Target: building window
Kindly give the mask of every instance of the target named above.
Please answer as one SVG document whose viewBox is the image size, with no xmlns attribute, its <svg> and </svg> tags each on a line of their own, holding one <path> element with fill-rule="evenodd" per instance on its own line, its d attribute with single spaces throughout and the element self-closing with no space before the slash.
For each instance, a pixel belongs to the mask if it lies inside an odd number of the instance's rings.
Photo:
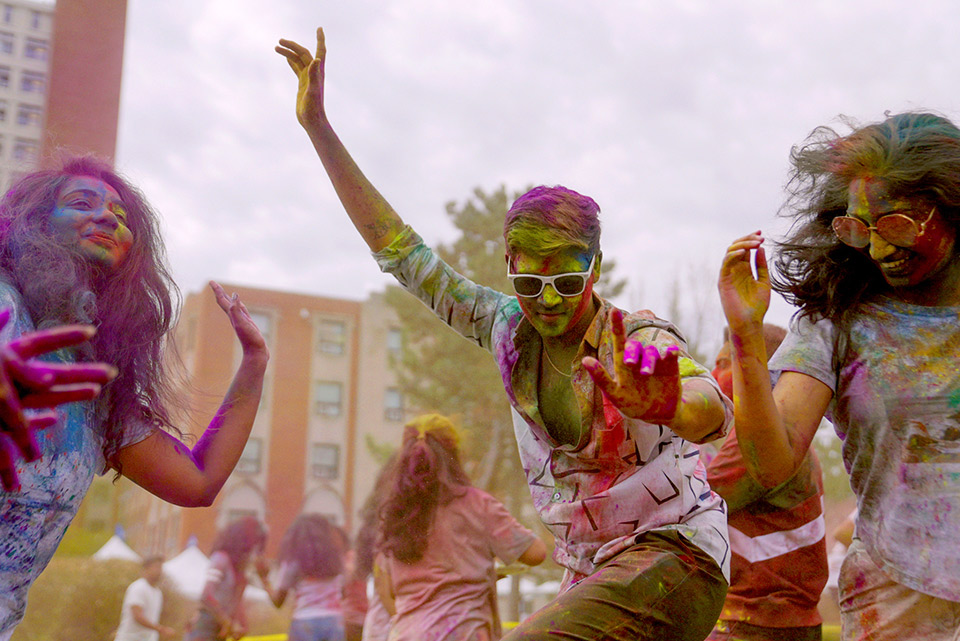
<svg viewBox="0 0 960 641">
<path fill-rule="evenodd" d="M 387 336 L 387 348 L 390 354 L 398 358 L 401 354 L 403 346 L 403 331 L 399 328 L 389 328 Z"/>
<path fill-rule="evenodd" d="M 14 34 L 6 32 L 0 32 L 0 53 L 5 54 L 12 54 L 14 50 Z"/>
<path fill-rule="evenodd" d="M 25 92 L 34 93 L 43 93 L 45 90 L 45 74 L 38 72 L 25 70 L 22 74 L 21 81 L 21 90 Z"/>
<path fill-rule="evenodd" d="M 262 463 L 262 439 L 253 437 L 248 439 L 240 458 L 235 468 L 237 472 L 248 474 L 255 474 L 260 472 Z"/>
<path fill-rule="evenodd" d="M 311 462 L 311 473 L 314 478 L 331 479 L 337 479 L 339 476 L 339 455 L 340 447 L 336 444 L 321 443 L 312 445 Z"/>
<path fill-rule="evenodd" d="M 393 421 L 403 421 L 405 418 L 404 405 L 402 392 L 396 388 L 388 388 L 385 393 L 384 401 L 385 413 L 385 419 Z"/>
<path fill-rule="evenodd" d="M 10 83 L 11 72 L 9 67 L 0 66 L 0 87 L 9 87 Z"/>
<path fill-rule="evenodd" d="M 346 327 L 345 323 L 339 321 L 321 320 L 319 326 L 319 352 L 334 355 L 340 355 L 345 352 L 346 336 Z"/>
<path fill-rule="evenodd" d="M 2 18 L 4 23 L 9 24 L 13 21 L 13 7 L 8 4 L 4 4 L 2 11 Z"/>
<path fill-rule="evenodd" d="M 342 385 L 337 382 L 317 382 L 315 389 L 315 412 L 320 415 L 324 416 L 335 417 L 341 415 L 341 407 Z"/>
<path fill-rule="evenodd" d="M 14 146 L 13 155 L 15 160 L 23 162 L 33 162 L 37 160 L 39 149 L 37 141 L 22 139 L 17 139 Z"/>
<path fill-rule="evenodd" d="M 43 21 L 43 15 L 41 12 L 33 10 L 35 11 L 31 11 L 31 28 L 36 30 L 41 28 Z"/>
<path fill-rule="evenodd" d="M 25 44 L 24 53 L 25 57 L 41 61 L 47 60 L 48 56 L 48 43 L 44 40 L 33 38 L 27 38 Z"/>
<path fill-rule="evenodd" d="M 7 102 L 6 100 L 0 100 L 0 122 L 4 122 L 6 120 Z"/>
<path fill-rule="evenodd" d="M 18 109 L 17 120 L 17 125 L 28 126 L 34 125 L 38 127 L 41 123 L 42 117 L 42 111 L 41 107 L 33 105 L 21 104 Z"/>
</svg>

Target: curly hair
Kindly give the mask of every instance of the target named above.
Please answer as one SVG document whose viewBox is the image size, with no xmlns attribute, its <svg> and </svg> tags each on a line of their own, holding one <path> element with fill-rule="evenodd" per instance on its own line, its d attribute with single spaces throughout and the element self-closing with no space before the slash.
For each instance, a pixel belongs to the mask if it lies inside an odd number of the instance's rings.
<svg viewBox="0 0 960 641">
<path fill-rule="evenodd" d="M 890 289 L 880 270 L 865 253 L 841 243 L 832 231 L 832 219 L 846 214 L 849 184 L 859 177 L 881 178 L 893 197 L 922 197 L 936 204 L 944 220 L 956 230 L 960 227 L 960 130 L 949 119 L 930 113 L 907 112 L 890 116 L 883 121 L 858 128 L 849 118 L 840 119 L 853 131 L 844 137 L 829 127 L 816 128 L 803 144 L 791 150 L 792 173 L 788 186 L 789 197 L 781 214 L 795 219 L 787 238 L 780 244 L 772 279 L 773 287 L 811 319 L 828 318 L 845 334 L 864 305 Z"/>
<path fill-rule="evenodd" d="M 405 425 L 402 446 L 393 470 L 393 477 L 389 492 L 380 511 L 379 533 L 381 550 L 406 563 L 416 562 L 422 557 L 427 545 L 430 527 L 438 508 L 463 495 L 472 484 L 460 463 L 456 428 L 448 418 L 435 414 L 419 416 Z"/>
<path fill-rule="evenodd" d="M 242 572 L 251 554 L 264 546 L 267 535 L 264 525 L 255 516 L 244 516 L 233 521 L 220 531 L 210 553 L 221 551 L 227 555 L 235 570 Z"/>
<path fill-rule="evenodd" d="M 303 514 L 296 519 L 286 532 L 281 542 L 277 559 L 281 562 L 292 562 L 296 564 L 301 574 L 305 576 L 324 579 L 337 576 L 344 571 L 344 533 L 320 514 Z"/>
<path fill-rule="evenodd" d="M 544 256 L 568 249 L 588 251 L 595 255 L 599 252 L 600 234 L 599 207 L 593 199 L 562 186 L 539 186 L 531 189 L 516 199 L 506 214 L 504 224 L 504 238 L 508 253 L 512 258 L 522 251 Z"/>
<path fill-rule="evenodd" d="M 106 459 L 119 471 L 118 454 L 124 423 L 135 417 L 182 435 L 174 425 L 170 411 L 184 407 L 173 389 L 182 376 L 174 350 L 164 351 L 164 339 L 172 326 L 181 296 L 170 274 L 159 229 L 159 218 L 139 191 L 102 160 L 92 156 L 67 158 L 60 169 L 33 172 L 19 179 L 0 201 L 0 276 L 18 290 L 36 327 L 41 328 L 74 323 L 93 323 L 98 331 L 87 347 L 78 351 L 78 359 L 108 362 L 119 369 L 118 376 L 94 402 L 104 438 Z M 50 219 L 64 185 L 72 178 L 80 176 L 100 179 L 119 193 L 134 241 L 125 259 L 111 271 L 100 269 L 82 256 L 76 247 L 65 245 L 52 234 Z"/>
</svg>

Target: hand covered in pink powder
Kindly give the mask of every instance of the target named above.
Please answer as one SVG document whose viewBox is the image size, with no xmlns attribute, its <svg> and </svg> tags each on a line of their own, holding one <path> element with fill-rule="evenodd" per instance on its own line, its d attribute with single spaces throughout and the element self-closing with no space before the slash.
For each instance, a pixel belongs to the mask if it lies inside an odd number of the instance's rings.
<svg viewBox="0 0 960 641">
<path fill-rule="evenodd" d="M 679 350 L 676 346 L 669 347 L 662 355 L 656 346 L 645 346 L 639 341 L 625 339 L 622 311 L 614 309 L 610 317 L 614 345 L 614 372 L 608 372 L 600 362 L 591 357 L 584 358 L 582 363 L 594 381 L 620 412 L 629 417 L 653 423 L 667 423 L 673 419 L 679 406 L 682 390 L 678 364 Z"/>
<path fill-rule="evenodd" d="M 41 456 L 34 435 L 34 431 L 54 425 L 58 415 L 51 408 L 61 404 L 92 399 L 99 394 L 101 387 L 117 376 L 117 369 L 109 365 L 96 363 L 66 364 L 53 363 L 36 360 L 39 355 L 79 344 L 90 339 L 95 333 L 94 327 L 74 325 L 26 333 L 0 346 L 0 479 L 5 490 L 10 491 L 18 488 L 15 456 L 19 454 L 25 461 L 33 461 Z M 10 310 L 2 310 L 0 314 L 0 330 L 10 321 Z M 45 410 L 28 413 L 24 410 Z"/>
</svg>

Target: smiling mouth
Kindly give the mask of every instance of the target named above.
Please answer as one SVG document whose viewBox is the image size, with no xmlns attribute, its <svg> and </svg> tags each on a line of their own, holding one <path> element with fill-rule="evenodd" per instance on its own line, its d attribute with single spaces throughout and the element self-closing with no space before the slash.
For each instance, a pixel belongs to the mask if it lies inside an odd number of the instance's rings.
<svg viewBox="0 0 960 641">
<path fill-rule="evenodd" d="M 113 237 L 103 234 L 96 233 L 98 234 L 91 234 L 85 237 L 85 239 L 96 243 L 101 244 L 105 243 L 111 245 L 115 245 L 116 243 Z"/>
</svg>

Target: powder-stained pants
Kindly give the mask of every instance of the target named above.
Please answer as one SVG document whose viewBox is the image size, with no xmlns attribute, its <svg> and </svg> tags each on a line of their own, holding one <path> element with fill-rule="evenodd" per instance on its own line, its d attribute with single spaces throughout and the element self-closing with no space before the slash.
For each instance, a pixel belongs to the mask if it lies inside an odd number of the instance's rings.
<svg viewBox="0 0 960 641">
<path fill-rule="evenodd" d="M 872 560 L 860 539 L 854 539 L 841 566 L 839 582 L 842 637 L 844 641 L 960 641 L 960 603 L 937 598 L 916 591 L 890 580 Z"/>
<path fill-rule="evenodd" d="M 674 531 L 660 531 L 638 535 L 635 545 L 625 550 L 525 620 L 505 637 L 503 641 L 560 640 L 594 641 L 607 640 L 641 640 L 702 641 L 710 632 L 720 613 L 728 586 L 720 569 L 712 558 Z"/>
</svg>

